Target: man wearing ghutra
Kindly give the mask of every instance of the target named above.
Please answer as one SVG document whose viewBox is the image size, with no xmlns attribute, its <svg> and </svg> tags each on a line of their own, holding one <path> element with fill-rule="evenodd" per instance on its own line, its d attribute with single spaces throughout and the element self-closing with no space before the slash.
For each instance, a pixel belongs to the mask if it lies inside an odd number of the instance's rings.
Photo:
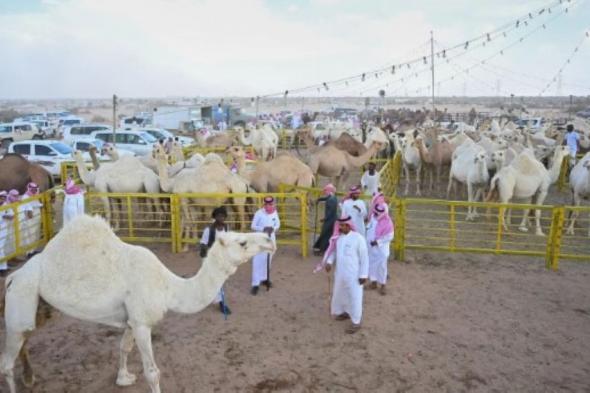
<svg viewBox="0 0 590 393">
<path fill-rule="evenodd" d="M 264 197 L 264 206 L 255 213 L 251 227 L 252 231 L 266 233 L 276 243 L 276 233 L 280 227 L 280 220 L 275 205 L 275 199 L 271 196 Z M 252 261 L 252 285 L 251 294 L 257 296 L 260 284 L 265 284 L 268 291 L 272 286 L 270 279 L 270 268 L 272 260 L 272 254 L 268 253 L 262 253 L 255 255 Z"/>
<path fill-rule="evenodd" d="M 334 286 L 331 303 L 331 314 L 335 316 L 336 320 L 342 320 L 351 319 L 351 324 L 345 332 L 352 334 L 357 332 L 361 326 L 363 294 L 363 287 L 368 277 L 368 270 L 369 264 L 367 246 L 364 237 L 354 230 L 354 224 L 350 216 L 344 216 L 338 220 L 338 224 L 330 241 L 330 245 L 324 256 L 326 271 L 330 272 L 332 266 L 336 261 L 336 267 L 334 275 Z"/>
<path fill-rule="evenodd" d="M 387 279 L 387 262 L 390 252 L 390 243 L 393 239 L 394 235 L 394 226 L 392 221 L 388 214 L 387 209 L 385 204 L 378 204 L 374 206 L 372 218 L 367 227 L 367 239 L 369 259 L 369 279 L 371 283 L 370 289 L 377 289 L 377 284 L 380 285 L 379 293 L 384 296 L 386 292 L 385 286 Z"/>
<path fill-rule="evenodd" d="M 342 203 L 341 211 L 343 215 L 350 216 L 355 227 L 355 231 L 362 235 L 364 237 L 366 232 L 365 227 L 365 219 L 367 216 L 367 208 L 365 203 L 361 200 L 359 198 L 361 194 L 361 188 L 358 186 L 354 186 L 349 189 L 348 195 Z"/>
</svg>

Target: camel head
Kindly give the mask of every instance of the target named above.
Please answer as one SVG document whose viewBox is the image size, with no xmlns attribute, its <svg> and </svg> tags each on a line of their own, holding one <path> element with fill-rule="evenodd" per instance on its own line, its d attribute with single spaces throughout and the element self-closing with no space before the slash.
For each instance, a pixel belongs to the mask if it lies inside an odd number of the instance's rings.
<svg viewBox="0 0 590 393">
<path fill-rule="evenodd" d="M 167 157 L 164 146 L 162 144 L 158 143 L 154 143 L 152 147 L 152 158 L 157 160 L 162 159 L 166 160 L 167 162 Z"/>
<path fill-rule="evenodd" d="M 534 148 L 534 154 L 536 158 L 540 161 L 541 161 L 550 156 L 553 151 L 553 147 L 543 145 L 539 145 Z"/>
<path fill-rule="evenodd" d="M 77 161 L 84 161 L 84 159 L 81 151 L 79 150 L 74 150 L 72 153 L 72 157 Z"/>
<path fill-rule="evenodd" d="M 263 252 L 274 253 L 276 250 L 276 244 L 266 233 L 253 233 L 221 232 L 216 235 L 216 240 L 209 254 L 211 257 L 218 256 L 222 258 L 224 262 L 229 263 L 235 268 L 244 263 L 256 255 Z"/>
<path fill-rule="evenodd" d="M 230 146 L 226 151 L 226 153 L 230 154 L 233 158 L 245 158 L 245 152 L 242 146 Z"/>
<path fill-rule="evenodd" d="M 475 155 L 474 159 L 474 163 L 479 163 L 484 162 L 485 164 L 487 157 L 487 155 L 485 151 L 480 151 Z"/>
<path fill-rule="evenodd" d="M 505 150 L 497 150 L 499 151 L 494 151 L 491 155 L 491 160 L 496 166 L 496 168 L 500 168 L 503 164 L 505 160 L 506 152 Z"/>
</svg>

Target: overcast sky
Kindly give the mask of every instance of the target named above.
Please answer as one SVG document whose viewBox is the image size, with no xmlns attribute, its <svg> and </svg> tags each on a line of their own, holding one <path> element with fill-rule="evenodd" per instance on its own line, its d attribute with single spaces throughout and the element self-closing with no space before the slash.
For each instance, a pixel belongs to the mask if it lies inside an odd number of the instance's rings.
<svg viewBox="0 0 590 393">
<path fill-rule="evenodd" d="M 428 54 L 430 30 L 434 30 L 437 51 L 484 33 L 547 5 L 551 0 L 413 0 L 184 0 L 0 0 L 0 98 L 107 97 L 115 93 L 123 97 L 261 95 L 338 79 Z M 535 17 L 503 37 L 494 38 L 485 48 L 473 49 L 448 63 L 442 58 L 436 59 L 437 94 L 444 95 L 538 95 L 582 39 L 583 44 L 562 73 L 561 86 L 553 82 L 545 95 L 565 94 L 590 95 L 590 38 L 583 39 L 590 28 L 590 0 L 573 0 L 567 14 L 557 17 L 563 5 Z M 314 89 L 304 95 L 376 95 L 381 87 L 390 95 L 426 95 L 430 80 L 429 65 L 417 64 L 411 69 L 398 70 L 397 74 L 368 75 L 365 81 L 318 92 Z M 468 73 L 463 71 L 529 33 L 527 38 Z"/>
</svg>

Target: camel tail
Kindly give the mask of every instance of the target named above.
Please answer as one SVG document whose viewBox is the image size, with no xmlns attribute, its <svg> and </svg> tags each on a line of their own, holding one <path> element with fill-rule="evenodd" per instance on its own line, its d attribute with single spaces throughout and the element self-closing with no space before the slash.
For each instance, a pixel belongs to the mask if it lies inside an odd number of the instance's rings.
<svg viewBox="0 0 590 393">
<path fill-rule="evenodd" d="M 499 200 L 499 192 L 497 184 L 498 184 L 499 177 L 496 174 L 492 179 L 490 185 L 490 189 L 486 195 L 485 198 L 485 202 L 495 201 Z"/>
</svg>

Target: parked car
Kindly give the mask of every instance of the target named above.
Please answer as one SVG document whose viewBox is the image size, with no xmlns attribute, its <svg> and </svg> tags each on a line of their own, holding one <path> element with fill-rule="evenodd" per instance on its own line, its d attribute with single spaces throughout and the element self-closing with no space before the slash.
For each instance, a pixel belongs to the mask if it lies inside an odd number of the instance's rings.
<svg viewBox="0 0 590 393">
<path fill-rule="evenodd" d="M 85 159 L 88 154 L 88 159 L 90 159 L 89 151 L 91 147 L 95 147 L 100 160 L 110 160 L 109 156 L 103 153 L 104 148 L 107 144 L 105 142 L 99 139 L 89 140 L 84 139 L 82 140 L 74 141 L 71 146 L 73 150 L 78 150 L 82 152 Z M 132 151 L 120 148 L 117 148 L 117 152 L 119 153 L 119 156 L 136 156 L 136 154 Z"/>
<path fill-rule="evenodd" d="M 52 176 L 56 177 L 60 175 L 61 162 L 72 161 L 72 151 L 71 147 L 59 141 L 53 140 L 24 140 L 26 141 L 13 142 L 9 147 L 8 152 L 20 154 L 32 162 L 36 162 L 45 168 Z"/>
<path fill-rule="evenodd" d="M 94 140 L 96 138 L 91 137 L 91 134 L 96 131 L 108 131 L 112 132 L 112 128 L 110 126 L 102 124 L 79 124 L 79 125 L 63 127 L 62 138 L 65 144 L 72 144 L 74 141 L 84 139 L 90 140 Z"/>
<path fill-rule="evenodd" d="M 166 140 L 169 138 L 177 138 L 182 146 L 189 146 L 195 144 L 195 139 L 190 137 L 180 136 L 175 135 L 171 132 L 165 129 L 159 128 L 142 128 L 137 131 L 144 131 L 150 134 L 158 140 Z"/>
<path fill-rule="evenodd" d="M 6 150 L 12 142 L 33 139 L 43 139 L 44 135 L 34 124 L 23 122 L 15 122 L 11 123 L 4 123 L 0 124 L 0 147 Z"/>
<path fill-rule="evenodd" d="M 590 119 L 590 108 L 588 108 L 588 109 L 577 112 L 576 115 L 583 118 Z"/>
<path fill-rule="evenodd" d="M 144 131 L 128 131 L 116 130 L 116 139 L 113 140 L 113 131 L 96 131 L 91 134 L 92 139 L 99 139 L 108 143 L 114 143 L 118 149 L 125 149 L 134 152 L 136 155 L 141 156 L 147 155 L 152 153 L 153 145 L 159 141 L 150 134 Z"/>
</svg>

